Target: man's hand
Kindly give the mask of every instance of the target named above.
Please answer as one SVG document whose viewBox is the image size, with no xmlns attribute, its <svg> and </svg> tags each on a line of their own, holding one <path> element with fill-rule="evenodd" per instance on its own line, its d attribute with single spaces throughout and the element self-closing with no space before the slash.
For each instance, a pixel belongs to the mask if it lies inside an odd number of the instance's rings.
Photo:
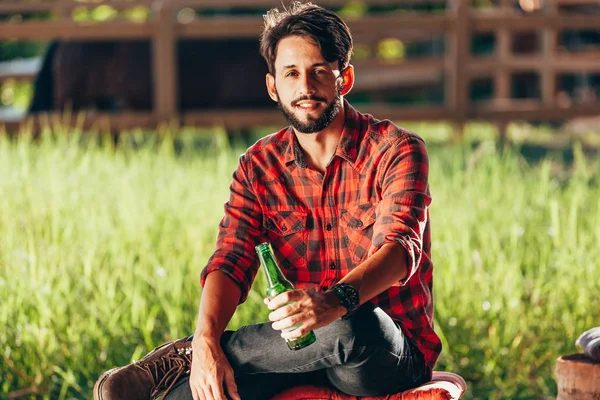
<svg viewBox="0 0 600 400">
<path fill-rule="evenodd" d="M 277 296 L 270 301 L 267 299 L 263 300 L 269 309 L 274 311 L 269 314 L 269 319 L 275 322 L 271 325 L 274 329 L 283 331 L 297 324 L 301 324 L 301 326 L 291 331 L 282 332 L 281 337 L 289 340 L 298 338 L 313 330 L 327 325 L 346 314 L 347 310 L 343 307 L 335 293 L 331 292 L 318 292 L 313 288 L 306 290 L 302 289 L 286 292 Z"/>
<path fill-rule="evenodd" d="M 237 386 L 235 382 L 233 370 L 224 353 L 218 340 L 211 337 L 201 336 L 195 336 L 192 343 L 193 356 L 189 382 L 192 394 L 194 400 L 221 400 L 226 398 L 224 391 L 224 387 L 231 398 L 235 400 L 241 400 L 237 390 Z"/>
</svg>

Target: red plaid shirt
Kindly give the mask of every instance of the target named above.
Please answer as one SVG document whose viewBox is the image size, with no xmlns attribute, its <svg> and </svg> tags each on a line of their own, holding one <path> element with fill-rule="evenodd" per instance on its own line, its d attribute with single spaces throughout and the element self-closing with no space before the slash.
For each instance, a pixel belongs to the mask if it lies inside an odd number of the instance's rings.
<svg viewBox="0 0 600 400">
<path fill-rule="evenodd" d="M 283 273 L 298 289 L 319 286 L 325 291 L 386 243 L 395 242 L 403 245 L 408 256 L 408 276 L 371 300 L 398 322 L 424 355 L 426 363 L 433 369 L 441 351 L 441 342 L 433 328 L 432 268 L 430 253 L 429 205 L 431 201 L 428 184 L 428 157 L 424 141 L 412 132 L 399 128 L 387 120 L 380 121 L 367 114 L 360 114 L 345 101 L 345 126 L 334 155 L 323 175 L 307 166 L 292 129 L 287 128 L 261 139 L 242 155 L 233 176 L 230 199 L 225 205 L 225 215 L 221 222 L 215 251 L 201 275 L 202 287 L 209 272 L 220 270 L 233 279 L 242 290 L 241 302 L 245 301 L 259 267 L 254 247 L 262 241 L 270 241 Z"/>
</svg>

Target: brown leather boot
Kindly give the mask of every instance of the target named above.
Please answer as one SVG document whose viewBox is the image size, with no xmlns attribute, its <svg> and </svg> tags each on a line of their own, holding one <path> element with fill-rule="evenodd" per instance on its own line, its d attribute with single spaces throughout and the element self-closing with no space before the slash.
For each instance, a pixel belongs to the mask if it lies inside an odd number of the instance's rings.
<svg viewBox="0 0 600 400">
<path fill-rule="evenodd" d="M 160 395 L 165 394 L 182 378 L 190 373 L 192 358 L 191 340 L 186 342 L 187 338 L 183 338 L 178 340 L 164 344 L 156 348 L 140 360 L 126 366 L 112 369 L 102 374 L 94 386 L 94 400 L 143 400 L 154 399 Z"/>
</svg>

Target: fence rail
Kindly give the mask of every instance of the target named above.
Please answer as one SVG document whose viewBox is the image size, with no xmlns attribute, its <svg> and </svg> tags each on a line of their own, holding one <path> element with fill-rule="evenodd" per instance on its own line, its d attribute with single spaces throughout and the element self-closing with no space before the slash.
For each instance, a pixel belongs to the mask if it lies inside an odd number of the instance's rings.
<svg viewBox="0 0 600 400">
<path fill-rule="evenodd" d="M 357 72 L 356 89 L 367 91 L 375 91 L 405 84 L 411 81 L 432 82 L 443 75 L 445 84 L 444 105 L 435 106 L 399 106 L 387 104 L 372 104 L 361 108 L 378 116 L 400 120 L 447 120 L 459 126 L 471 119 L 483 119 L 498 122 L 501 127 L 508 121 L 517 119 L 534 120 L 545 119 L 549 120 L 600 114 L 600 103 L 567 105 L 557 101 L 557 75 L 566 72 L 600 73 L 600 49 L 577 53 L 558 51 L 558 36 L 560 31 L 569 29 L 600 30 L 600 14 L 564 14 L 559 12 L 559 6 L 579 4 L 599 5 L 597 0 L 546 0 L 546 9 L 525 16 L 515 11 L 508 0 L 500 0 L 500 7 L 488 10 L 473 9 L 466 0 L 433 0 L 447 5 L 442 14 L 415 12 L 365 15 L 360 17 L 345 16 L 356 42 L 366 44 L 372 49 L 383 38 L 407 38 L 444 36 L 446 40 L 446 54 L 391 62 L 372 57 L 353 62 Z M 182 22 L 176 18 L 177 11 L 189 7 L 196 9 L 239 7 L 266 8 L 282 5 L 272 0 L 116 0 L 90 3 L 68 0 L 45 1 L 41 2 L 0 2 L 0 13 L 55 11 L 63 11 L 63 17 L 45 21 L 0 22 L 0 40 L 40 40 L 63 39 L 108 40 L 143 39 L 151 41 L 153 46 L 154 96 L 155 110 L 151 113 L 123 113 L 116 115 L 88 115 L 82 122 L 90 126 L 108 118 L 114 128 L 150 125 L 168 121 L 186 124 L 209 125 L 220 123 L 233 128 L 252 125 L 277 124 L 284 122 L 277 110 L 227 110 L 178 113 L 175 43 L 181 38 L 259 37 L 262 23 L 262 16 L 196 16 L 192 21 Z M 75 22 L 65 17 L 64 11 L 83 6 L 96 7 L 101 4 L 120 9 L 142 6 L 150 8 L 150 17 L 144 22 L 117 20 L 99 22 Z M 511 74 L 534 70 L 540 77 L 541 96 L 539 100 L 511 100 Z M 516 31 L 541 31 L 541 50 L 535 55 L 513 54 L 511 50 L 511 34 Z M 31 80 L 40 64 L 30 60 L 29 64 L 5 63 L 0 68 L 0 82 L 10 78 Z M 494 84 L 494 99 L 483 103 L 473 103 L 468 96 L 472 79 L 491 78 Z M 477 57 L 470 53 L 473 35 L 478 32 L 493 32 L 496 37 L 495 53 L 489 56 Z M 422 0 L 368 0 L 367 5 L 422 4 Z M 343 6 L 348 2 L 341 0 L 321 0 L 319 4 L 325 6 Z M 6 125 L 14 127 L 20 122 L 5 118 Z"/>
<path fill-rule="evenodd" d="M 23 80 L 29 80 L 34 79 L 40 68 L 41 58 L 37 58 L 17 60 L 1 63 L 0 68 L 0 84 L 5 81 L 10 79 Z"/>
<path fill-rule="evenodd" d="M 156 4 L 156 0 L 103 0 L 99 1 L 61 0 L 45 0 L 41 1 L 14 0 L 0 2 L 0 12 L 5 13 L 9 12 L 13 13 L 20 12 L 45 12 L 60 9 L 72 9 L 78 7 L 97 7 L 101 5 L 108 5 L 118 10 L 127 9 L 140 6 L 144 6 L 148 7 Z M 172 9 L 191 8 L 198 10 L 221 8 L 231 8 L 238 7 L 258 9 L 266 9 L 272 7 L 282 6 L 282 3 L 270 0 L 167 0 L 168 7 Z M 414 5 L 424 4 L 424 0 L 369 0 L 364 3 L 369 6 Z M 348 5 L 348 0 L 320 0 L 318 4 L 325 7 L 339 7 Z M 427 0 L 427 4 L 444 4 L 447 0 Z"/>
</svg>

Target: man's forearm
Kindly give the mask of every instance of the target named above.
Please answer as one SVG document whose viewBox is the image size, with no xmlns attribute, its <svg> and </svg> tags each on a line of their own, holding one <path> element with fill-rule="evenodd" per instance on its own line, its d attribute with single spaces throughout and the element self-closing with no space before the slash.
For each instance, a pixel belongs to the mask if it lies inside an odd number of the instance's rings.
<svg viewBox="0 0 600 400">
<path fill-rule="evenodd" d="M 218 340 L 221 336 L 232 317 L 237 307 L 241 295 L 241 291 L 237 284 L 230 278 L 220 271 L 214 271 L 207 276 L 200 302 L 197 324 L 194 337 L 196 338 L 203 337 Z"/>
<path fill-rule="evenodd" d="M 340 282 L 350 284 L 358 290 L 361 304 L 365 303 L 389 288 L 395 283 L 405 278 L 408 274 L 407 257 L 406 251 L 400 244 L 394 243 L 386 243 L 378 251 L 346 275 Z"/>
</svg>

